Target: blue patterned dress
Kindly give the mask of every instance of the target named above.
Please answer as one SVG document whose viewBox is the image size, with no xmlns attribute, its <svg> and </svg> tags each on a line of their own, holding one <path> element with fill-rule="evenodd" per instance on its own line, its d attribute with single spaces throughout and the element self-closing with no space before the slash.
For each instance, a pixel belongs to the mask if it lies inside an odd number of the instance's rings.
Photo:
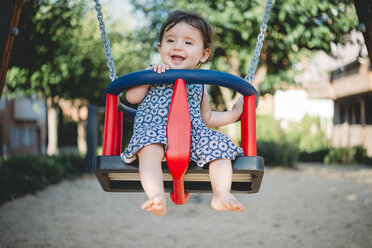
<svg viewBox="0 0 372 248">
<path fill-rule="evenodd" d="M 129 163 L 136 159 L 136 152 L 148 144 L 160 143 L 164 144 L 166 150 L 167 143 L 166 132 L 166 127 L 169 109 L 173 91 L 173 84 L 158 84 L 152 85 L 142 103 L 140 104 L 135 118 L 133 134 L 128 146 L 121 155 L 121 159 L 126 163 Z M 209 129 L 203 122 L 201 118 L 200 109 L 203 97 L 204 89 L 204 85 L 196 84 L 187 84 L 188 101 L 191 121 L 191 151 L 190 160 L 195 161 L 198 166 L 202 167 L 207 163 L 214 160 L 223 158 L 232 160 L 243 153 L 243 150 L 235 144 L 224 134 Z"/>
</svg>

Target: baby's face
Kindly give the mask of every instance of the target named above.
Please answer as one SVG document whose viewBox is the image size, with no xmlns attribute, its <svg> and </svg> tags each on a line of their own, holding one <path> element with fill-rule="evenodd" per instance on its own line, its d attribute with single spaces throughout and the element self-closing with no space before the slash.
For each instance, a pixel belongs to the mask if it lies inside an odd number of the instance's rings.
<svg viewBox="0 0 372 248">
<path fill-rule="evenodd" d="M 186 22 L 182 22 L 177 24 L 172 28 L 164 33 L 161 43 L 158 44 L 158 48 L 161 56 L 162 62 L 167 65 L 172 69 L 193 69 L 200 63 L 206 62 L 210 54 L 210 48 L 204 48 L 203 39 L 202 35 L 200 31 L 185 23 Z"/>
</svg>

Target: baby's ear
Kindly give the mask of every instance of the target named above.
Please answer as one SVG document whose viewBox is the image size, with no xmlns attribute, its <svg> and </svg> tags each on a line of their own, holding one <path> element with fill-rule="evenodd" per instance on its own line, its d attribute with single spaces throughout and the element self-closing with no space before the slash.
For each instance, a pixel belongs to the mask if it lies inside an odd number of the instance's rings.
<svg viewBox="0 0 372 248">
<path fill-rule="evenodd" d="M 211 49 L 209 48 L 205 48 L 207 49 L 204 49 L 202 58 L 200 60 L 201 63 L 205 63 L 208 59 L 211 53 Z"/>
<path fill-rule="evenodd" d="M 161 43 L 159 42 L 157 45 L 159 52 L 161 48 Z"/>
</svg>

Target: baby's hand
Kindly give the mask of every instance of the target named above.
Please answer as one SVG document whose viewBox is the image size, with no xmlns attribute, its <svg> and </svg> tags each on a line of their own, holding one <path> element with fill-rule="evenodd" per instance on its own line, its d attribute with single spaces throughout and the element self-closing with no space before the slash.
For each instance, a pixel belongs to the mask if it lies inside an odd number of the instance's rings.
<svg viewBox="0 0 372 248">
<path fill-rule="evenodd" d="M 234 115 L 240 117 L 243 112 L 244 98 L 241 96 L 237 102 L 233 105 L 232 111 Z"/>
<path fill-rule="evenodd" d="M 154 65 L 150 65 L 150 67 L 146 69 L 152 69 L 153 71 L 158 73 L 159 74 L 160 74 L 166 71 L 167 70 L 171 69 L 170 68 L 168 65 L 162 64 L 152 64 Z"/>
</svg>

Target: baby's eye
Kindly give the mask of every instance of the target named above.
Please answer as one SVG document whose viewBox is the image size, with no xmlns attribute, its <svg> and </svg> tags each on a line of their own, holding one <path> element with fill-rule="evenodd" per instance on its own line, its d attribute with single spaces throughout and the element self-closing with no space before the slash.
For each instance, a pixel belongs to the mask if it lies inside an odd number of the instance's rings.
<svg viewBox="0 0 372 248">
<path fill-rule="evenodd" d="M 175 41 L 172 39 L 167 39 L 166 42 L 171 43 Z"/>
<path fill-rule="evenodd" d="M 186 41 L 185 44 L 190 45 L 192 45 L 192 42 L 188 41 Z"/>
</svg>

